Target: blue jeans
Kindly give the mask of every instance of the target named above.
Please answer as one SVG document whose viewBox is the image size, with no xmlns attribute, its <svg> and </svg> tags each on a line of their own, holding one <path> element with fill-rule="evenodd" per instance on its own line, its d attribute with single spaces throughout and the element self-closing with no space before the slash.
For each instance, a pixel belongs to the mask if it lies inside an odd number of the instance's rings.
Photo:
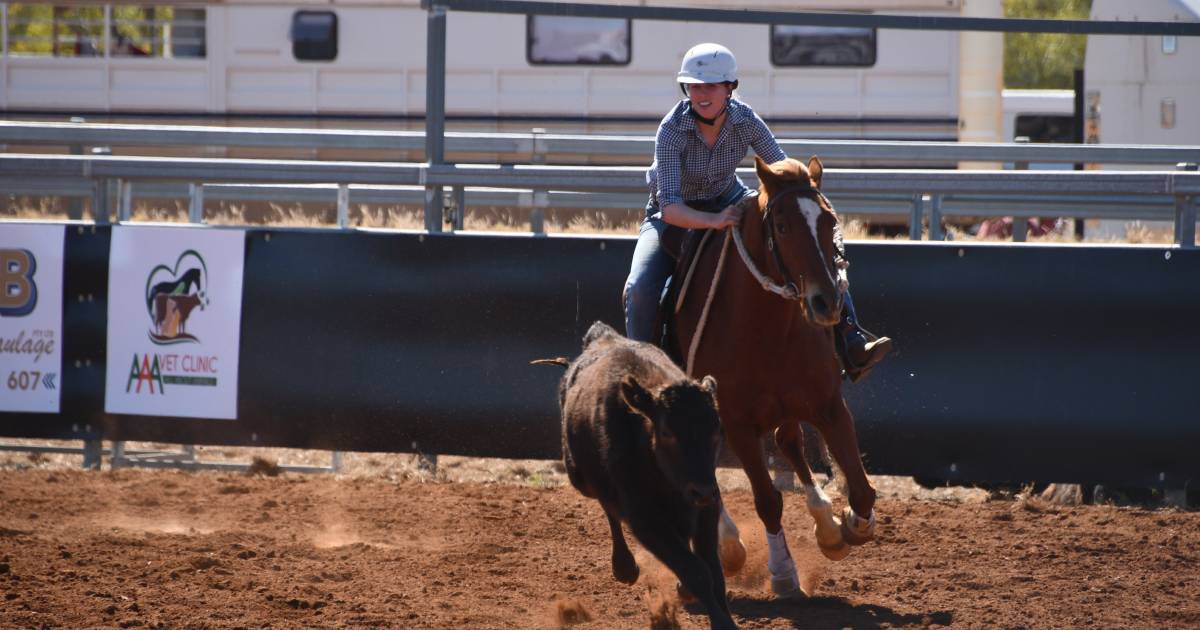
<svg viewBox="0 0 1200 630">
<path fill-rule="evenodd" d="M 675 259 L 661 247 L 661 235 L 668 225 L 662 219 L 660 210 L 653 198 L 646 206 L 646 217 L 640 227 L 639 236 L 632 259 L 630 272 L 624 287 L 623 295 L 625 318 L 626 336 L 633 340 L 657 343 L 654 329 L 662 296 L 668 280 L 674 271 Z M 750 190 L 739 179 L 718 197 L 712 199 L 686 202 L 688 206 L 701 211 L 716 213 L 750 195 Z"/>
</svg>

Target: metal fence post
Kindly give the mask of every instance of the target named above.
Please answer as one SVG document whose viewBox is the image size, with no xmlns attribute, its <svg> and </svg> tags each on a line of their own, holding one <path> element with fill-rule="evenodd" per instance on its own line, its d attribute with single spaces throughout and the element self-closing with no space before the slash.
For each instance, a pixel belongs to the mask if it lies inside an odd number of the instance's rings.
<svg viewBox="0 0 1200 630">
<path fill-rule="evenodd" d="M 94 180 L 92 194 L 92 212 L 94 222 L 98 225 L 109 225 L 112 211 L 111 201 L 114 192 L 111 179 L 102 177 Z M 94 147 L 91 151 L 91 155 L 111 155 L 111 147 Z"/>
<path fill-rule="evenodd" d="M 1028 218 L 1012 216 L 1012 238 L 1013 242 L 1024 242 L 1027 240 L 1028 228 Z M 1029 161 L 1016 161 L 1014 164 L 1014 170 L 1027 171 L 1029 166 Z M 1021 144 L 1030 144 L 1030 139 L 1025 136 L 1020 136 L 1014 139 L 1014 142 Z"/>
<path fill-rule="evenodd" d="M 922 240 L 922 223 L 924 199 L 922 194 L 918 193 L 913 196 L 909 227 L 909 236 L 910 240 Z"/>
<path fill-rule="evenodd" d="M 464 229 L 465 217 L 465 187 L 460 185 L 452 188 L 453 211 L 451 225 L 451 229 L 455 231 L 460 231 Z"/>
<path fill-rule="evenodd" d="M 83 207 L 82 200 L 78 198 L 72 197 L 67 200 L 67 211 L 68 219 L 73 220 L 81 220 L 83 216 Z M 84 149 L 82 145 L 74 144 L 70 146 L 70 153 L 73 155 L 84 155 Z M 72 118 L 71 122 L 83 122 L 83 120 Z"/>
<path fill-rule="evenodd" d="M 548 190 L 533 189 L 532 194 L 533 207 L 530 217 L 530 230 L 536 235 L 545 235 L 545 208 L 548 204 Z M 532 128 L 531 159 L 531 164 L 543 164 L 547 161 L 544 149 L 544 142 L 541 137 L 546 133 L 545 128 Z"/>
<path fill-rule="evenodd" d="M 132 198 L 132 182 L 124 179 L 117 179 L 117 186 L 118 193 L 117 198 L 117 215 L 116 219 L 118 223 L 128 222 L 131 218 Z"/>
<path fill-rule="evenodd" d="M 533 208 L 530 215 L 530 228 L 532 233 L 538 236 L 545 236 L 545 208 L 549 205 L 548 196 L 548 191 L 542 190 L 534 190 L 532 195 L 533 199 Z"/>
<path fill-rule="evenodd" d="M 1197 214 L 1194 199 L 1186 195 L 1175 195 L 1175 226 L 1176 242 L 1182 249 L 1196 249 L 1196 228 Z"/>
<path fill-rule="evenodd" d="M 1018 216 L 1014 216 L 1012 225 L 1013 237 L 1013 242 L 1026 242 L 1028 233 L 1028 218 Z"/>
<path fill-rule="evenodd" d="M 941 208 L 943 200 L 943 195 L 935 193 L 932 197 L 929 221 L 929 239 L 936 241 L 945 240 L 946 236 L 941 225 L 942 219 Z"/>
<path fill-rule="evenodd" d="M 342 472 L 344 464 L 344 453 L 341 451 L 335 450 L 331 452 L 331 459 L 330 468 L 332 472 L 337 473 Z"/>
<path fill-rule="evenodd" d="M 204 205 L 203 182 L 193 182 L 189 184 L 189 210 L 188 212 L 189 222 L 195 224 L 202 224 L 204 221 Z"/>
<path fill-rule="evenodd" d="M 96 470 L 101 469 L 102 460 L 103 444 L 101 440 L 98 439 L 94 440 L 84 440 L 83 453 L 83 469 Z"/>
<path fill-rule="evenodd" d="M 91 205 L 93 220 L 97 225 L 107 225 L 109 222 L 109 180 L 106 178 L 97 178 L 93 180 Z"/>
<path fill-rule="evenodd" d="M 446 36 L 447 10 L 443 5 L 430 4 L 427 16 L 427 31 L 426 76 L 425 149 L 427 163 L 431 166 L 444 164 L 444 139 Z M 441 232 L 444 208 L 442 187 L 426 185 L 424 201 L 425 229 L 430 232 Z"/>
<path fill-rule="evenodd" d="M 348 184 L 339 184 L 337 194 L 337 226 L 341 229 L 347 229 L 349 222 L 348 214 L 349 208 L 349 189 Z"/>
<path fill-rule="evenodd" d="M 1197 218 L 1195 198 L 1184 195 L 1175 195 L 1175 242 L 1185 249 L 1196 249 L 1195 228 Z M 1195 171 L 1200 170 L 1200 164 L 1184 162 L 1176 164 L 1176 171 Z"/>
</svg>

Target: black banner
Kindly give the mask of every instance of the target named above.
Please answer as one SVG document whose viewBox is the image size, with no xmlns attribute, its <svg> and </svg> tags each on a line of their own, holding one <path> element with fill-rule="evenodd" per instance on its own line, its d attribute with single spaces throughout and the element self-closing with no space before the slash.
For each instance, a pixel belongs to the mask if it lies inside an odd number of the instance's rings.
<svg viewBox="0 0 1200 630">
<path fill-rule="evenodd" d="M 421 451 L 479 456 L 555 458 L 560 454 L 556 394 L 560 368 L 527 365 L 532 358 L 576 355 L 582 334 L 597 318 L 622 329 L 620 294 L 634 244 L 631 238 L 454 235 L 312 230 L 247 230 L 237 421 L 103 414 L 108 228 L 68 229 L 64 316 L 63 414 L 0 414 L 0 433 L 11 436 L 81 437 L 88 425 L 107 439 L 372 451 Z M 1200 476 L 1200 431 L 1189 363 L 1200 353 L 1200 337 L 1191 328 L 1200 317 L 1200 252 L 1166 247 L 1113 247 L 885 242 L 848 244 L 853 294 L 864 325 L 896 339 L 897 349 L 865 382 L 845 387 L 869 471 L 962 481 L 1081 481 L 1180 486 Z"/>
</svg>

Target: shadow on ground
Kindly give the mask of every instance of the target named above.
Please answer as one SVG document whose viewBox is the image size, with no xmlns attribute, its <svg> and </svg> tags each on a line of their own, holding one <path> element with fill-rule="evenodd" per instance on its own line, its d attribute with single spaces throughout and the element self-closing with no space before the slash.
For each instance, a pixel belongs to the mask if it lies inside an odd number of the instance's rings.
<svg viewBox="0 0 1200 630">
<path fill-rule="evenodd" d="M 765 600 L 736 597 L 730 600 L 730 609 L 738 618 L 755 620 L 782 619 L 790 620 L 795 627 L 810 630 L 841 630 L 845 628 L 864 629 L 884 628 L 925 627 L 934 624 L 949 626 L 953 620 L 953 614 L 948 611 L 937 611 L 925 613 L 899 613 L 887 607 L 871 604 L 853 604 L 840 597 L 819 597 L 797 600 Z"/>
</svg>

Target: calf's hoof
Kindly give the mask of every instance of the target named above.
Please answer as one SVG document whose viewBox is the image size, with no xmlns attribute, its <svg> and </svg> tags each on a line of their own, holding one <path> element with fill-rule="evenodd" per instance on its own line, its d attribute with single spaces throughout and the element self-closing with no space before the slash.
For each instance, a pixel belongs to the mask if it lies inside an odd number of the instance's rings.
<svg viewBox="0 0 1200 630">
<path fill-rule="evenodd" d="M 873 509 L 869 518 L 865 519 L 857 516 L 848 505 L 843 511 L 841 529 L 843 540 L 850 545 L 862 545 L 873 540 L 875 536 L 875 514 Z"/>
<path fill-rule="evenodd" d="M 680 582 L 677 582 L 676 587 L 677 595 L 682 605 L 691 605 L 697 603 L 698 599 Z"/>
<path fill-rule="evenodd" d="M 620 561 L 614 558 L 612 566 L 613 574 L 615 579 L 624 584 L 631 585 L 637 582 L 641 570 L 631 556 L 627 561 Z"/>
</svg>

